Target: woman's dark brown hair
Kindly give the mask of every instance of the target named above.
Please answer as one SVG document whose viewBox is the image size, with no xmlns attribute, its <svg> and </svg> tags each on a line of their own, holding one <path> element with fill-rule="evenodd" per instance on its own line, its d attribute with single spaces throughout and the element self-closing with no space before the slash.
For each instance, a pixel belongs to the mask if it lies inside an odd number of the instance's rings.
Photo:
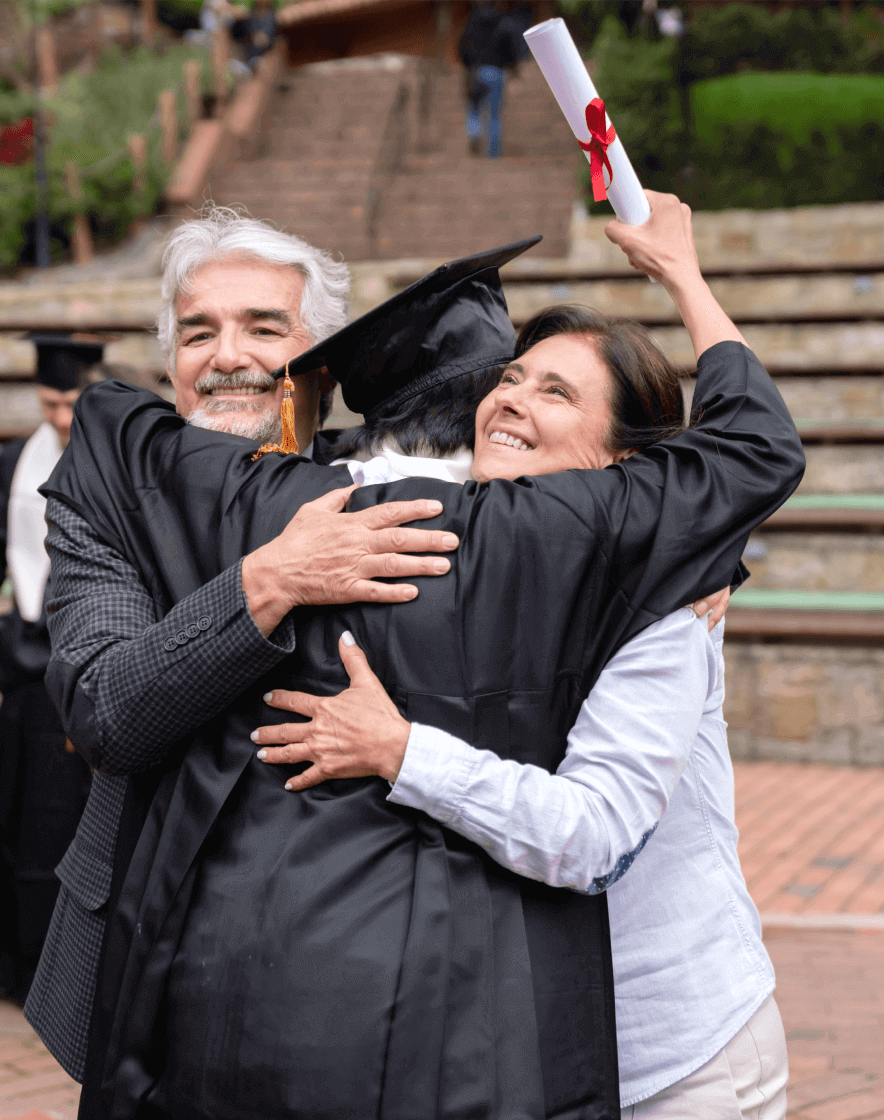
<svg viewBox="0 0 884 1120">
<path fill-rule="evenodd" d="M 542 310 L 525 323 L 518 335 L 515 351 L 516 359 L 538 342 L 557 335 L 577 336 L 589 340 L 608 369 L 611 377 L 610 403 L 612 418 L 606 441 L 607 447 L 612 452 L 646 448 L 683 430 L 686 424 L 685 409 L 678 372 L 656 345 L 642 326 L 630 320 L 614 318 L 587 308 L 571 305 L 559 305 Z"/>
</svg>

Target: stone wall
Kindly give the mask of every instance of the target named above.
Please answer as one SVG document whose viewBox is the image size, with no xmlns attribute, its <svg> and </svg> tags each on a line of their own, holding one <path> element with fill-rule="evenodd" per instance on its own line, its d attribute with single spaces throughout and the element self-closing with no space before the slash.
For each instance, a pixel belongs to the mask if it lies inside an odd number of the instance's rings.
<svg viewBox="0 0 884 1120">
<path fill-rule="evenodd" d="M 731 753 L 734 758 L 824 762 L 861 765 L 884 765 L 884 649 L 874 647 L 726 641 L 725 646 L 727 697 L 725 707 Z"/>
</svg>

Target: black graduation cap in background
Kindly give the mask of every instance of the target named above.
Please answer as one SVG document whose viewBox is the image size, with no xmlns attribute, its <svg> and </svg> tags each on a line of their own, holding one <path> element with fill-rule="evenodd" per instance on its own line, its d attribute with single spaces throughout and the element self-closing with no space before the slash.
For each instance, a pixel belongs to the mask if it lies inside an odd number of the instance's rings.
<svg viewBox="0 0 884 1120">
<path fill-rule="evenodd" d="M 443 265 L 287 364 L 289 377 L 323 368 L 341 385 L 344 402 L 352 411 L 376 417 L 393 412 L 406 399 L 457 376 L 509 362 L 513 355 L 515 338 L 501 284 L 498 269 L 543 239 L 538 236 Z M 286 366 L 273 373 L 277 380 L 286 375 Z"/>
<path fill-rule="evenodd" d="M 82 371 L 102 361 L 105 342 L 101 339 L 88 335 L 79 335 L 69 332 L 34 332 L 25 336 L 36 344 L 37 362 L 36 377 L 40 384 L 62 392 L 66 392 L 77 388 L 79 377 Z"/>
</svg>

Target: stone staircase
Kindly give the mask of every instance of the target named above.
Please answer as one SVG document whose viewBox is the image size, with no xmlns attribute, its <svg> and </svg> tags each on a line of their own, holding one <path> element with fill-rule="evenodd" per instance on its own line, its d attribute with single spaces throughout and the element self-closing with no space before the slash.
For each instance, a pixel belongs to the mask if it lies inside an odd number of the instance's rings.
<svg viewBox="0 0 884 1120">
<path fill-rule="evenodd" d="M 239 156 L 210 177 L 208 193 L 218 204 L 244 206 L 256 217 L 268 218 L 310 242 L 354 260 L 438 257 L 450 259 L 542 232 L 544 257 L 567 255 L 570 215 L 577 194 L 576 173 L 581 155 L 535 63 L 526 61 L 507 87 L 504 100 L 504 156 L 494 161 L 469 154 L 464 129 L 464 81 L 462 72 L 431 61 L 395 55 L 380 55 L 306 65 L 285 74 L 270 100 L 259 137 Z"/>
</svg>

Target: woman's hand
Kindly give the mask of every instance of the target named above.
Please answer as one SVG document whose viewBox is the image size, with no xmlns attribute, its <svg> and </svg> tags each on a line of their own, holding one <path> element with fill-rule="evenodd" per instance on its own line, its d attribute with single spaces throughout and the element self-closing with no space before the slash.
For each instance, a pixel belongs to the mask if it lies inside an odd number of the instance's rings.
<svg viewBox="0 0 884 1120">
<path fill-rule="evenodd" d="M 258 744 L 286 744 L 260 750 L 257 757 L 269 763 L 298 763 L 309 761 L 313 765 L 286 783 L 285 789 L 301 791 L 332 778 L 382 777 L 393 783 L 399 774 L 411 731 L 411 724 L 403 718 L 369 665 L 366 657 L 348 631 L 339 639 L 339 653 L 351 682 L 349 688 L 334 697 L 326 698 L 304 693 L 276 690 L 264 697 L 269 706 L 311 717 L 308 722 L 264 726 L 252 733 L 251 739 Z"/>
<path fill-rule="evenodd" d="M 631 226 L 614 219 L 605 228 L 605 235 L 623 250 L 632 266 L 666 285 L 699 280 L 701 273 L 692 232 L 690 208 L 675 196 L 647 190 L 645 193 L 651 207 L 650 217 L 643 225 Z"/>
<path fill-rule="evenodd" d="M 615 220 L 605 227 L 606 236 L 623 250 L 632 265 L 662 283 L 673 300 L 690 335 L 697 360 L 710 347 L 724 341 L 734 341 L 746 344 L 743 336 L 718 303 L 701 274 L 692 233 L 690 208 L 672 195 L 645 190 L 651 209 L 650 218 L 642 226 L 629 226 Z"/>
</svg>

